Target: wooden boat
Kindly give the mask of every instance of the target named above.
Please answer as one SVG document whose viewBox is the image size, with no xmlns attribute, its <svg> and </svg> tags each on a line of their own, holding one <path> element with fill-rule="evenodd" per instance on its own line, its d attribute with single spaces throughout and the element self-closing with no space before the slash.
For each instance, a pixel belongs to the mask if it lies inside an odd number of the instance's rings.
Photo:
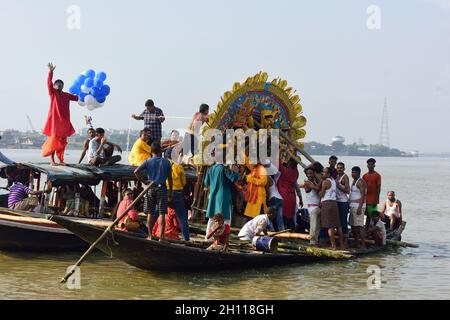
<svg viewBox="0 0 450 320">
<path fill-rule="evenodd" d="M 318 262 L 335 260 L 336 257 L 320 254 L 320 250 L 315 252 L 295 252 L 291 250 L 285 250 L 290 253 L 265 253 L 233 245 L 228 253 L 213 252 L 206 250 L 206 244 L 187 243 L 182 241 L 160 242 L 154 240 L 150 241 L 141 236 L 116 230 L 110 232 L 96 247 L 106 254 L 114 257 L 140 269 L 165 272 L 174 271 L 188 271 L 193 272 L 224 269 L 246 269 L 293 264 L 308 264 Z M 69 230 L 91 245 L 103 234 L 105 228 L 80 222 L 60 216 L 49 216 L 48 218 Z M 373 246 L 365 250 L 351 250 L 346 257 L 354 257 L 391 250 L 394 246 L 389 245 L 382 247 Z"/>
<path fill-rule="evenodd" d="M 5 209 L 0 209 L 0 250 L 28 251 L 80 251 L 87 248 L 87 244 L 71 232 L 59 225 L 46 219 L 44 214 L 36 214 L 23 212 L 21 215 L 18 211 L 12 211 Z M 69 219 L 83 220 L 75 217 Z"/>
<path fill-rule="evenodd" d="M 46 219 L 46 214 L 54 214 L 60 210 L 55 203 L 59 201 L 54 193 L 56 188 L 76 183 L 94 188 L 98 186 L 101 191 L 100 199 L 92 192 L 94 198 L 89 205 L 93 218 L 66 217 L 69 219 L 91 223 L 101 226 L 107 226 L 112 220 L 99 218 L 113 209 L 105 203 L 106 187 L 109 182 L 116 182 L 122 186 L 136 180 L 134 173 L 135 167 L 123 165 L 117 165 L 99 168 L 88 165 L 51 166 L 47 164 L 24 163 L 1 167 L 2 172 L 7 168 L 23 171 L 30 176 L 30 185 L 36 190 L 43 190 L 44 184 L 51 184 L 53 190 L 52 195 L 47 195 L 40 200 L 42 206 L 40 212 L 35 213 L 9 209 L 7 208 L 7 194 L 0 196 L 2 207 L 0 207 L 0 250 L 51 251 L 83 250 L 87 247 L 86 243 L 69 231 L 56 223 Z M 196 178 L 194 172 L 187 172 L 187 178 L 191 180 Z M 117 195 L 119 200 L 121 195 Z"/>
</svg>

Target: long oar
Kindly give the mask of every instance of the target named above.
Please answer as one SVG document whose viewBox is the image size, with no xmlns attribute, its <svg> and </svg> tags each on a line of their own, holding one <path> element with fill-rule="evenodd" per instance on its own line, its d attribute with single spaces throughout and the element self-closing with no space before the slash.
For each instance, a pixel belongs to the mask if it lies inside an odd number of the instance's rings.
<svg viewBox="0 0 450 320">
<path fill-rule="evenodd" d="M 122 214 L 118 217 L 114 221 L 103 233 L 89 248 L 81 257 L 69 272 L 65 276 L 61 281 L 61 283 L 66 283 L 69 278 L 74 274 L 76 268 L 80 266 L 84 261 L 87 257 L 95 248 L 106 236 L 112 229 L 114 227 L 127 215 L 129 211 L 133 209 L 133 208 L 155 184 L 154 182 L 151 182 L 144 190 L 132 203 Z"/>
</svg>

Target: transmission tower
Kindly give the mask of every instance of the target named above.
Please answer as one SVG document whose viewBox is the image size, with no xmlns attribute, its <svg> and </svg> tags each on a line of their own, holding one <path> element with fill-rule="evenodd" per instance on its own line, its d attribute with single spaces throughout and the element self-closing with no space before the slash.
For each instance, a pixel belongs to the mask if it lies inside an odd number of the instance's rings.
<svg viewBox="0 0 450 320">
<path fill-rule="evenodd" d="M 31 132 L 33 133 L 37 132 L 36 131 L 29 115 L 26 116 L 28 124 L 30 127 Z"/>
<path fill-rule="evenodd" d="M 388 124 L 388 111 L 387 98 L 385 98 L 383 111 L 382 116 L 382 121 L 380 135 L 379 140 L 379 144 L 390 148 L 389 122 Z"/>
</svg>

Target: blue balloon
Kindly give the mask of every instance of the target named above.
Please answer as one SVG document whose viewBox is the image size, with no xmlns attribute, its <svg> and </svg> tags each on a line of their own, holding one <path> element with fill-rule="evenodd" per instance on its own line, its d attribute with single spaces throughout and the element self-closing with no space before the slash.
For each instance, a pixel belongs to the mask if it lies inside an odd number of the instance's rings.
<svg viewBox="0 0 450 320">
<path fill-rule="evenodd" d="M 104 85 L 101 89 L 101 94 L 106 97 L 107 96 L 110 94 L 110 87 L 108 85 Z"/>
<path fill-rule="evenodd" d="M 83 74 L 87 77 L 85 78 L 94 78 L 95 76 L 95 71 L 91 69 L 90 69 L 88 70 Z"/>
<path fill-rule="evenodd" d="M 74 85 L 71 86 L 69 90 L 70 93 L 76 95 L 78 95 L 80 92 L 80 87 L 78 87 L 78 86 L 74 84 Z"/>
<path fill-rule="evenodd" d="M 97 77 L 94 81 L 94 87 L 101 88 L 102 88 L 104 84 L 104 80 L 102 80 L 98 78 Z"/>
<path fill-rule="evenodd" d="M 84 83 L 84 85 L 88 88 L 92 88 L 94 85 L 94 80 L 91 78 L 87 78 Z"/>
<path fill-rule="evenodd" d="M 102 81 L 103 83 L 107 78 L 107 76 L 105 72 L 99 72 L 96 77 L 97 79 Z"/>
<path fill-rule="evenodd" d="M 83 102 L 85 102 L 85 96 L 86 98 L 87 94 L 81 92 L 79 95 L 79 100 Z"/>
<path fill-rule="evenodd" d="M 83 83 L 84 84 L 86 77 L 85 75 L 81 74 L 77 77 L 77 78 L 75 82 L 75 83 L 80 85 L 80 87 Z"/>
<path fill-rule="evenodd" d="M 90 94 L 95 97 L 101 96 L 101 90 L 97 87 L 93 87 L 92 89 L 91 87 Z"/>
<path fill-rule="evenodd" d="M 96 97 L 97 102 L 100 103 L 104 103 L 106 101 L 106 97 L 104 96 L 100 96 Z"/>
</svg>

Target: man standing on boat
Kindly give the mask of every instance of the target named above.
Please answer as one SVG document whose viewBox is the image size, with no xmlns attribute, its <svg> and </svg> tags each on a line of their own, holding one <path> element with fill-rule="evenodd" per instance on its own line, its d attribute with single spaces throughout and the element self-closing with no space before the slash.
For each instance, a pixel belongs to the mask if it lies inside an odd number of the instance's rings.
<svg viewBox="0 0 450 320">
<path fill-rule="evenodd" d="M 49 71 L 47 83 L 49 96 L 51 101 L 50 107 L 46 123 L 43 132 L 48 138 L 42 148 L 42 153 L 43 157 L 51 157 L 51 164 L 56 166 L 55 159 L 55 152 L 61 164 L 64 165 L 64 154 L 67 143 L 67 138 L 73 135 L 75 132 L 70 120 L 70 101 L 78 101 L 78 96 L 63 92 L 64 84 L 63 80 L 56 80 L 53 84 L 53 73 L 56 67 L 56 66 L 51 63 L 48 64 Z"/>
<path fill-rule="evenodd" d="M 132 118 L 136 120 L 144 120 L 144 128 L 150 129 L 150 139 L 154 142 L 161 142 L 162 134 L 162 123 L 166 120 L 163 111 L 159 108 L 156 107 L 153 100 L 147 100 L 145 104 L 146 108 L 139 116 L 135 115 L 132 115 Z"/>
<path fill-rule="evenodd" d="M 310 218 L 310 230 L 311 239 L 310 241 L 311 245 L 317 245 L 319 241 L 319 234 L 321 229 L 320 210 L 320 204 L 321 200 L 319 194 L 318 194 L 321 188 L 321 181 L 317 177 L 313 168 L 308 166 L 304 171 L 307 178 L 303 186 L 305 190 L 308 210 Z"/>
<path fill-rule="evenodd" d="M 188 154 L 188 149 L 194 157 L 198 151 L 199 140 L 200 130 L 204 123 L 209 121 L 209 106 L 206 104 L 201 104 L 200 109 L 199 107 L 199 112 L 195 113 L 190 123 L 183 141 L 183 149 L 185 154 Z"/>
<path fill-rule="evenodd" d="M 321 224 L 322 228 L 326 228 L 328 230 L 328 234 L 331 243 L 332 249 L 336 249 L 335 229 L 337 229 L 338 237 L 340 241 L 340 246 L 342 250 L 345 245 L 339 215 L 339 211 L 336 200 L 336 182 L 331 176 L 332 168 L 328 167 L 329 168 L 324 168 L 322 176 L 323 180 L 319 194 L 321 198 Z"/>
<path fill-rule="evenodd" d="M 350 206 L 350 212 L 349 223 L 353 231 L 354 236 L 358 247 L 359 247 L 358 241 L 362 242 L 360 247 L 365 248 L 364 221 L 366 206 L 366 183 L 361 177 L 361 167 L 352 167 L 352 174 L 353 182 L 351 186 L 350 196 L 349 200 Z"/>
<path fill-rule="evenodd" d="M 350 182 L 348 177 L 345 173 L 345 165 L 342 161 L 337 164 L 336 190 L 336 197 L 339 211 L 339 215 L 342 229 L 344 237 L 345 247 L 346 249 L 348 245 L 348 239 L 349 233 L 348 224 L 349 204 L 348 195 L 350 192 Z"/>
<path fill-rule="evenodd" d="M 338 159 L 335 155 L 331 155 L 329 159 L 329 167 L 332 169 L 331 176 L 334 179 L 336 179 L 338 173 L 336 168 Z"/>
<path fill-rule="evenodd" d="M 153 157 L 143 162 L 134 172 L 137 178 L 142 181 L 140 175 L 142 171 L 146 171 L 148 180 L 149 182 L 154 184 L 154 187 L 150 189 L 144 200 L 144 211 L 147 215 L 147 223 L 149 238 L 150 241 L 154 225 L 159 216 L 162 216 L 160 228 L 160 241 L 163 241 L 165 237 L 165 217 L 168 207 L 168 202 L 172 202 L 173 198 L 173 190 L 172 167 L 169 160 L 162 158 L 162 152 L 160 142 L 153 142 L 151 146 Z M 166 181 L 168 182 L 169 190 L 167 190 Z"/>
<path fill-rule="evenodd" d="M 216 163 L 207 170 L 204 182 L 205 186 L 209 189 L 209 197 L 206 217 L 209 218 L 206 234 L 208 235 L 212 228 L 214 223 L 214 216 L 219 213 L 223 214 L 225 224 L 231 225 L 232 203 L 232 184 L 238 181 L 239 177 L 238 173 L 229 169 L 229 168 L 224 165 L 224 145 L 218 145 L 215 151 Z"/>
<path fill-rule="evenodd" d="M 367 206 L 366 213 L 367 217 L 366 222 L 366 228 L 371 220 L 371 214 L 376 211 L 378 211 L 378 206 L 380 197 L 381 187 L 381 176 L 375 169 L 376 160 L 370 157 L 367 161 L 368 174 L 367 172 L 363 177 L 363 178 L 367 185 L 367 191 L 366 202 Z"/>
</svg>

